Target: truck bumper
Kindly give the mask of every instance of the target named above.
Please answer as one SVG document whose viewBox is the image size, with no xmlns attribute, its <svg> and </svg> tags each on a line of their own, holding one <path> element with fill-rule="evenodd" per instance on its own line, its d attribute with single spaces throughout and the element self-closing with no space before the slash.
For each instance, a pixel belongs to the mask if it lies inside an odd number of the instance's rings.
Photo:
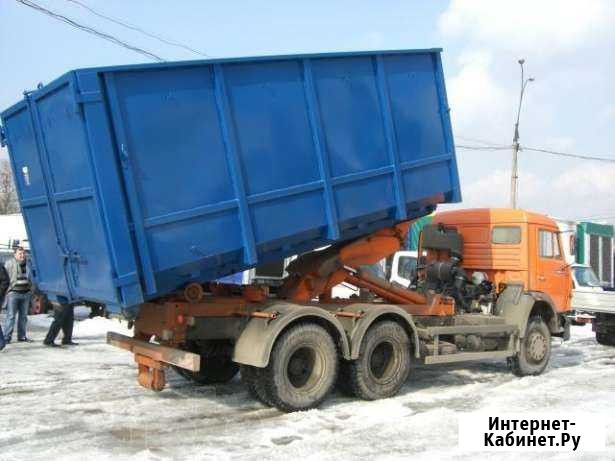
<svg viewBox="0 0 615 461">
<path fill-rule="evenodd" d="M 139 384 L 146 388 L 158 391 L 162 390 L 165 386 L 166 382 L 165 375 L 165 370 L 168 365 L 177 366 L 195 372 L 200 371 L 201 356 L 197 354 L 148 342 L 113 332 L 107 332 L 107 343 L 113 346 L 118 347 L 133 352 L 135 361 L 138 365 L 138 380 Z"/>
<path fill-rule="evenodd" d="M 566 316 L 567 319 L 574 324 L 578 324 L 576 325 L 583 324 L 592 323 L 595 318 L 595 316 L 588 314 L 584 313 L 580 313 L 575 311 L 569 315 Z"/>
</svg>

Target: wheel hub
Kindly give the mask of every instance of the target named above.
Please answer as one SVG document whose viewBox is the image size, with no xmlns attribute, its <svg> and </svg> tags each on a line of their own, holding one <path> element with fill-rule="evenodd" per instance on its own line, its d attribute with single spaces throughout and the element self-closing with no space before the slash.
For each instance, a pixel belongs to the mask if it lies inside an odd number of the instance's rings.
<svg viewBox="0 0 615 461">
<path fill-rule="evenodd" d="M 380 342 L 373 350 L 370 359 L 370 371 L 377 380 L 385 379 L 390 373 L 394 354 L 393 346 L 388 342 Z"/>
<path fill-rule="evenodd" d="M 307 385 L 314 372 L 315 358 L 315 354 L 312 349 L 303 347 L 294 352 L 290 358 L 287 368 L 288 379 L 295 388 L 301 388 Z"/>
<path fill-rule="evenodd" d="M 541 334 L 537 332 L 533 332 L 528 339 L 528 349 L 527 347 L 528 354 L 531 359 L 536 362 L 540 362 L 545 356 L 547 351 L 547 341 L 545 337 Z"/>
</svg>

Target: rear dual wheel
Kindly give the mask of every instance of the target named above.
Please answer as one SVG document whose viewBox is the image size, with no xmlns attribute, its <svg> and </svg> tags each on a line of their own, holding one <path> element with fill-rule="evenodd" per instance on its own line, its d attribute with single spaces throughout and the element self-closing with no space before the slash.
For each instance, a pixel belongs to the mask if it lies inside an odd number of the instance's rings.
<svg viewBox="0 0 615 461">
<path fill-rule="evenodd" d="M 287 412 L 307 410 L 319 406 L 329 394 L 334 386 L 338 369 L 338 351 L 331 335 L 322 326 L 306 323 L 291 327 L 276 340 L 267 367 L 261 368 L 241 366 L 242 379 L 251 395 L 266 404 Z"/>
<path fill-rule="evenodd" d="M 353 361 L 344 362 L 340 376 L 339 386 L 344 391 L 366 400 L 373 400 L 391 397 L 397 394 L 409 376 L 411 364 L 411 345 L 409 337 L 405 329 L 395 321 L 381 321 L 371 326 L 362 340 L 358 358 Z"/>
<path fill-rule="evenodd" d="M 262 368 L 242 365 L 241 369 L 242 379 L 250 395 L 267 405 L 276 407 L 283 411 L 297 411 L 310 409 L 319 406 L 331 391 L 336 380 L 339 360 L 338 352 L 332 337 L 323 327 L 315 324 L 301 324 L 290 328 L 278 338 L 271 353 L 268 367 Z M 373 400 L 396 395 L 407 379 L 410 371 L 411 361 L 411 343 L 405 328 L 393 321 L 383 321 L 371 326 L 363 338 L 357 360 L 343 362 L 338 383 L 347 392 L 367 400 Z"/>
</svg>

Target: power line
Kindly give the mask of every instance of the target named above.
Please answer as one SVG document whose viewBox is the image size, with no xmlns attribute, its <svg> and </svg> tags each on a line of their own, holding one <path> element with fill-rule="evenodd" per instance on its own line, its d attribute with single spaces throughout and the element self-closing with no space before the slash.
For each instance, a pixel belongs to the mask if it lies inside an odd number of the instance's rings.
<svg viewBox="0 0 615 461">
<path fill-rule="evenodd" d="M 49 16 L 59 21 L 108 41 L 153 59 L 160 62 L 164 62 L 165 60 L 159 56 L 153 53 L 138 47 L 129 44 L 113 36 L 97 30 L 91 27 L 79 23 L 67 17 L 47 9 L 29 0 L 15 0 L 16 2 Z"/>
<path fill-rule="evenodd" d="M 520 146 L 520 150 L 522 150 L 544 153 L 551 155 L 561 156 L 569 158 L 573 158 L 585 160 L 606 162 L 609 163 L 615 163 L 615 158 L 611 158 L 571 153 L 560 152 L 542 148 Z M 507 150 L 512 148 L 512 146 L 501 146 L 503 147 L 491 146 L 467 145 L 456 144 L 455 147 L 458 149 L 481 151 L 490 151 Z"/>
<path fill-rule="evenodd" d="M 172 46 L 179 47 L 201 56 L 206 57 L 211 57 L 207 54 L 192 48 L 189 46 L 171 39 L 163 37 L 147 31 L 136 25 L 128 23 L 116 18 L 104 14 L 77 0 L 65 0 L 78 5 L 85 9 L 96 16 L 107 20 L 121 26 L 140 33 L 161 42 Z"/>
<path fill-rule="evenodd" d="M 498 147 L 505 147 L 510 148 L 513 146 L 493 142 L 491 141 L 483 140 L 475 138 L 467 137 L 458 135 L 454 137 L 467 141 L 474 142 L 475 142 L 489 146 Z"/>
<path fill-rule="evenodd" d="M 586 160 L 599 161 L 611 163 L 615 163 L 615 158 L 609 158 L 578 154 L 560 152 L 541 148 L 537 148 L 529 147 L 522 146 L 521 149 L 524 150 L 545 153 L 552 155 L 562 156 L 572 158 L 582 159 Z"/>
<path fill-rule="evenodd" d="M 512 147 L 510 146 L 497 147 L 495 146 L 478 146 L 464 145 L 456 144 L 455 147 L 459 149 L 471 150 L 482 151 L 491 151 L 504 150 L 508 150 Z"/>
<path fill-rule="evenodd" d="M 594 219 L 601 220 L 615 219 L 615 215 L 609 215 L 601 214 L 599 215 L 587 216 L 574 219 L 577 221 L 596 220 Z"/>
</svg>

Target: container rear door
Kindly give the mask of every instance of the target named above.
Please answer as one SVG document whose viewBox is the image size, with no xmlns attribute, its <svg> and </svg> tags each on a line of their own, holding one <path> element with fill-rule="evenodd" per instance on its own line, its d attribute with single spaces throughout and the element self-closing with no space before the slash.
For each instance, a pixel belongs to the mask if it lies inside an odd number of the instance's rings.
<svg viewBox="0 0 615 461">
<path fill-rule="evenodd" d="M 58 238 L 49 204 L 44 174 L 40 161 L 38 147 L 32 118 L 27 105 L 23 104 L 20 109 L 7 116 L 4 121 L 6 127 L 12 167 L 15 173 L 16 185 L 20 198 L 21 211 L 29 236 L 30 249 L 35 259 L 35 280 L 42 291 L 64 295 L 68 293 L 67 279 L 63 265 L 58 263 L 62 260 L 61 244 Z M 34 234 L 38 238 L 32 238 Z"/>
<path fill-rule="evenodd" d="M 68 79 L 65 84 L 32 99 L 31 109 L 40 141 L 40 159 L 46 177 L 47 191 L 55 224 L 56 237 L 60 247 L 61 264 L 67 277 L 71 298 L 84 298 L 106 302 L 117 302 L 117 290 L 113 282 L 113 273 L 100 206 L 97 201 L 97 191 L 83 115 L 76 107 L 73 88 Z M 32 241 L 40 239 L 37 234 Z M 42 229 L 32 229 L 34 233 Z"/>
</svg>

